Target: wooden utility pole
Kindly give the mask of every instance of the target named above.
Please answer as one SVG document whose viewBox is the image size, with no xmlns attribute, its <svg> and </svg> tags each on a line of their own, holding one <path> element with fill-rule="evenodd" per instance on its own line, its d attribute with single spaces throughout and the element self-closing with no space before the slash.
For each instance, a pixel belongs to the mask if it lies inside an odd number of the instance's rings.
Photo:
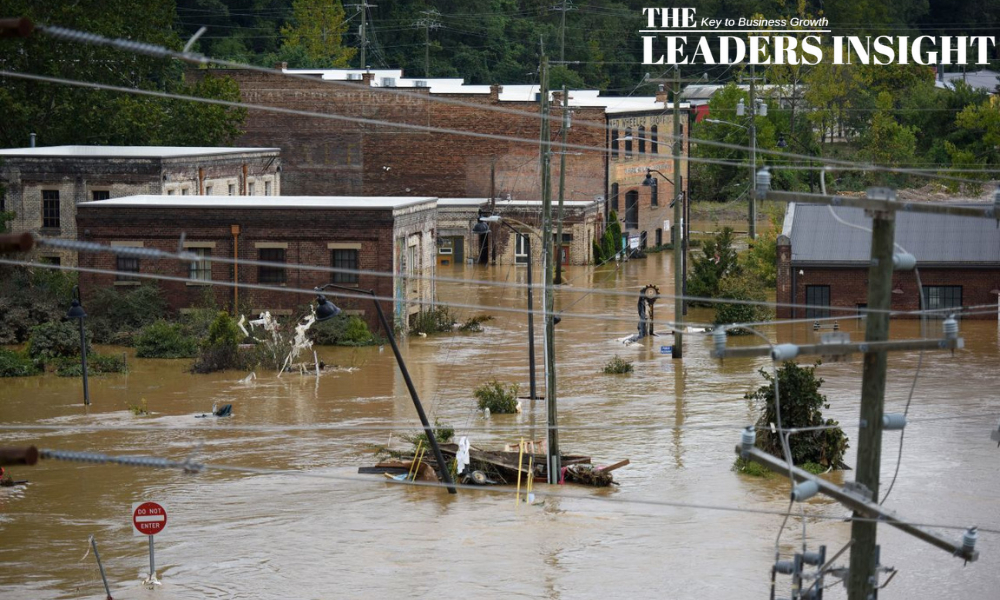
<svg viewBox="0 0 1000 600">
<path fill-rule="evenodd" d="M 756 176 L 756 132 L 755 119 L 757 110 L 756 106 L 755 83 L 756 78 L 754 65 L 751 63 L 751 72 L 749 92 L 749 96 L 750 100 L 748 109 L 750 113 L 749 135 L 751 160 L 749 186 L 750 184 L 748 215 L 748 233 L 750 240 L 754 240 L 756 236 L 756 188 L 755 184 Z"/>
<path fill-rule="evenodd" d="M 683 137 L 679 134 L 680 126 L 679 102 L 681 91 L 680 68 L 675 66 L 672 104 L 673 112 L 673 122 L 672 133 L 674 137 L 672 157 L 674 177 L 673 201 L 674 211 L 673 215 L 674 241 L 673 256 L 674 260 L 675 284 L 674 295 L 675 299 L 674 332 L 674 341 L 672 347 L 672 359 L 679 359 L 683 357 L 683 301 L 684 278 L 683 263 L 684 245 L 682 241 L 683 231 L 681 227 L 683 203 L 679 195 L 683 192 L 683 184 L 681 172 L 680 160 Z"/>
<path fill-rule="evenodd" d="M 568 103 L 568 88 L 563 84 L 562 91 L 562 116 L 561 139 L 560 164 L 559 190 L 557 220 L 555 269 L 554 284 L 562 285 L 562 267 L 563 229 L 565 175 L 566 165 L 566 155 L 567 133 L 570 123 L 570 113 Z"/>
<path fill-rule="evenodd" d="M 541 84 L 540 88 L 541 116 L 540 168 L 543 211 L 543 257 L 545 261 L 545 282 L 543 303 L 545 316 L 544 345 L 544 357 L 546 382 L 547 430 L 548 453 L 547 476 L 549 485 L 559 483 L 560 461 L 558 442 L 556 387 L 554 340 L 554 310 L 553 287 L 554 276 L 551 187 L 550 182 L 550 170 L 551 148 L 549 116 L 550 109 L 548 95 L 548 59 L 543 52 L 541 60 Z"/>
<path fill-rule="evenodd" d="M 438 29 L 441 25 L 439 20 L 440 14 L 437 10 L 431 10 L 420 11 L 423 17 L 415 22 L 415 26 L 424 28 L 425 34 L 425 77 L 429 79 L 429 33 L 430 29 Z"/>
<path fill-rule="evenodd" d="M 874 502 L 878 502 L 879 481 L 881 461 L 882 425 L 887 367 L 887 350 L 877 348 L 864 354 L 860 420 L 863 425 L 859 430 L 857 444 L 858 450 L 855 482 L 865 486 Z M 895 211 L 872 211 L 873 224 L 869 276 L 868 313 L 866 319 L 866 343 L 888 340 L 889 312 L 891 305 L 895 215 Z M 868 600 L 876 584 L 876 543 L 877 523 L 855 520 L 852 524 L 852 539 L 854 543 L 851 551 L 848 590 L 850 600 Z M 870 199 L 895 200 L 895 190 L 873 187 L 868 194 Z"/>
</svg>

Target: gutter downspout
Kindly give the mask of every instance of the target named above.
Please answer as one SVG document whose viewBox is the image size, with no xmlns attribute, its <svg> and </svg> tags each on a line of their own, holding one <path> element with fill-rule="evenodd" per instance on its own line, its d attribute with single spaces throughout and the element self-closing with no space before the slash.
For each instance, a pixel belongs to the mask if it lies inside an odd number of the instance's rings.
<svg viewBox="0 0 1000 600">
<path fill-rule="evenodd" d="M 247 195 L 248 185 L 248 166 L 245 162 L 242 166 L 242 178 L 241 195 Z"/>
<path fill-rule="evenodd" d="M 205 189 L 204 185 L 205 177 L 204 168 L 199 166 L 198 171 L 198 195 L 205 195 Z"/>
<path fill-rule="evenodd" d="M 239 267 L 238 262 L 238 237 L 240 233 L 240 226 L 235 224 L 231 226 L 231 232 L 233 236 L 233 243 L 234 261 L 233 266 L 234 272 L 233 283 L 234 281 L 233 294 L 233 316 L 235 317 L 238 312 L 238 271 Z"/>
</svg>

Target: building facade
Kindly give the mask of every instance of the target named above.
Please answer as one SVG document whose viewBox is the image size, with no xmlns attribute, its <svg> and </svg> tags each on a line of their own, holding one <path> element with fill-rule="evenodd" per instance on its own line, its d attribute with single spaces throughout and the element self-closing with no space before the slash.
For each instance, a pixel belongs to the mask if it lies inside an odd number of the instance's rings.
<svg viewBox="0 0 1000 600">
<path fill-rule="evenodd" d="M 951 309 L 959 311 L 964 307 L 975 307 L 966 318 L 997 319 L 1000 299 L 1000 231 L 991 219 L 902 212 L 896 214 L 895 242 L 916 258 L 923 289 L 921 294 L 913 271 L 895 271 L 892 283 L 892 311 L 941 310 L 944 315 Z M 782 233 L 777 241 L 777 315 L 779 319 L 854 316 L 867 305 L 871 234 L 836 221 L 827 206 L 790 203 L 787 209 Z M 871 221 L 860 209 L 840 207 L 834 209 L 839 219 L 871 230 Z"/>
<path fill-rule="evenodd" d="M 276 196 L 281 194 L 281 152 L 276 148 L 120 147 L 112 146 L 58 146 L 0 150 L 0 175 L 6 188 L 0 209 L 16 213 L 11 225 L 14 232 L 33 232 L 49 237 L 77 239 L 75 211 L 83 203 L 141 194 L 160 194 L 184 196 Z M 37 253 L 37 259 L 68 265 L 76 264 L 75 252 L 46 250 Z"/>
<path fill-rule="evenodd" d="M 397 326 L 406 329 L 415 314 L 428 308 L 434 297 L 436 203 L 434 198 L 323 197 L 242 198 L 210 200 L 204 198 L 159 195 L 130 197 L 86 203 L 79 206 L 77 218 L 80 239 L 112 246 L 132 246 L 176 252 L 183 233 L 183 248 L 202 258 L 193 262 L 129 258 L 109 253 L 80 253 L 79 266 L 108 272 L 79 274 L 83 298 L 99 287 L 128 288 L 149 280 L 141 275 L 166 275 L 177 279 L 158 281 L 173 311 L 206 305 L 207 295 L 217 306 L 233 308 L 249 317 L 265 311 L 284 316 L 303 316 L 317 294 L 305 291 L 328 283 L 374 291 L 382 300 L 386 315 L 393 315 Z M 349 313 L 360 314 L 374 331 L 380 327 L 370 299 L 338 297 L 339 291 L 330 290 L 330 300 Z"/>
</svg>

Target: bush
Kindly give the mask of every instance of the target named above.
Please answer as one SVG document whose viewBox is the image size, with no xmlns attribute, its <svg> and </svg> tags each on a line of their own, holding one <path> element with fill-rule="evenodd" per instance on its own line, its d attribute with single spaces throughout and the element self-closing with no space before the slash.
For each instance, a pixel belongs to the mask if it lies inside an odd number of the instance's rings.
<svg viewBox="0 0 1000 600">
<path fill-rule="evenodd" d="M 801 367 L 790 361 L 784 363 L 778 371 L 778 380 L 781 403 L 781 425 L 783 429 L 827 426 L 833 428 L 804 431 L 788 437 L 793 462 L 797 465 L 814 463 L 822 468 L 844 468 L 842 460 L 848 445 L 848 439 L 835 420 L 823 419 L 821 410 L 829 407 L 826 397 L 818 391 L 824 381 L 816 377 L 814 371 L 819 362 L 810 367 Z M 776 413 L 774 379 L 764 368 L 760 373 L 768 383 L 754 392 L 745 395 L 745 399 L 761 405 L 761 414 L 757 421 L 756 447 L 780 458 L 784 456 L 779 436 L 770 430 L 770 424 L 778 422 Z"/>
<path fill-rule="evenodd" d="M 517 412 L 517 398 L 518 386 L 514 384 L 506 386 L 494 379 L 475 388 L 474 395 L 478 401 L 478 408 L 481 410 L 489 409 L 492 414 L 512 414 Z"/>
<path fill-rule="evenodd" d="M 624 359 L 623 359 L 616 355 L 604 366 L 603 371 L 606 374 L 621 374 L 632 373 L 634 369 L 633 363 Z"/>
<path fill-rule="evenodd" d="M 737 267 L 737 254 L 733 247 L 733 229 L 726 227 L 711 240 L 705 241 L 702 248 L 702 256 L 693 256 L 691 273 L 688 280 L 688 294 L 692 296 L 707 298 L 719 297 L 721 280 L 733 269 Z M 707 303 L 694 301 L 694 305 L 707 305 Z"/>
<path fill-rule="evenodd" d="M 154 284 L 144 284 L 124 292 L 113 288 L 97 288 L 87 302 L 86 307 L 95 342 L 109 344 L 132 345 L 134 336 L 145 326 L 149 325 L 161 318 L 167 311 L 167 303 L 159 287 Z"/>
<path fill-rule="evenodd" d="M 206 342 L 206 346 L 213 347 L 222 347 L 235 349 L 244 337 L 235 320 L 227 313 L 223 311 L 219 311 L 208 329 L 208 336 Z"/>
<path fill-rule="evenodd" d="M 456 322 L 448 307 L 436 307 L 417 314 L 414 325 L 411 329 L 411 335 L 415 335 L 419 333 L 430 334 L 452 331 Z"/>
<path fill-rule="evenodd" d="M 366 322 L 356 315 L 349 315 L 341 314 L 336 317 L 314 324 L 309 331 L 309 336 L 315 344 L 322 345 L 357 346 L 373 345 L 379 341 L 370 330 Z"/>
<path fill-rule="evenodd" d="M 137 350 L 136 356 L 142 358 L 191 358 L 197 356 L 198 350 L 198 344 L 196 338 L 186 334 L 184 326 L 178 323 L 169 323 L 163 320 L 159 320 L 154 323 L 143 328 L 135 338 Z"/>
<path fill-rule="evenodd" d="M 41 369 L 37 363 L 31 359 L 26 353 L 0 349 L 0 377 L 18 377 L 35 375 L 41 373 Z"/>
<path fill-rule="evenodd" d="M 52 321 L 32 328 L 28 346 L 28 353 L 31 358 L 45 362 L 58 358 L 80 356 L 79 324 L 75 319 L 71 321 Z M 90 334 L 87 330 L 87 348 L 90 352 Z"/>
<path fill-rule="evenodd" d="M 0 344 L 18 344 L 27 341 L 33 327 L 47 322 L 61 319 L 69 308 L 72 295 L 72 288 L 76 281 L 76 274 L 40 268 L 0 265 L 0 313 L 3 317 L 0 321 Z"/>
<path fill-rule="evenodd" d="M 739 300 L 759 302 L 766 302 L 767 296 L 763 282 L 757 277 L 749 274 L 731 273 L 723 278 L 720 284 L 718 297 Z M 738 323 L 748 323 L 765 321 L 771 319 L 771 310 L 764 304 L 718 304 L 714 321 L 716 326 Z M 751 332 L 742 328 L 728 328 L 727 333 L 731 335 L 751 334 Z"/>
<path fill-rule="evenodd" d="M 482 332 L 483 330 L 482 323 L 493 320 L 492 315 L 478 315 L 470 318 L 458 328 L 459 330 L 465 332 Z"/>
<path fill-rule="evenodd" d="M 87 366 L 88 376 L 93 375 L 120 373 L 126 373 L 127 371 L 125 359 L 120 355 L 105 355 L 88 353 L 87 360 Z M 55 362 L 56 374 L 61 377 L 82 377 L 82 365 L 79 359 L 62 358 Z"/>
<path fill-rule="evenodd" d="M 244 337 L 236 322 L 225 311 L 220 311 L 210 325 L 205 343 L 200 347 L 196 361 L 192 366 L 192 371 L 198 373 L 207 373 L 230 369 L 239 369 L 252 370 L 265 359 L 263 345 L 259 344 L 247 349 L 241 349 L 238 344 Z"/>
</svg>

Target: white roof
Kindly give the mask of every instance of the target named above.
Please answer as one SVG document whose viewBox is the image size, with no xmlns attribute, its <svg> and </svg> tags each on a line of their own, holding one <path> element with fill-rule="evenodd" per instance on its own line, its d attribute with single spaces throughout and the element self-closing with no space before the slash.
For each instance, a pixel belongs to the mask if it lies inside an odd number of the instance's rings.
<svg viewBox="0 0 1000 600">
<path fill-rule="evenodd" d="M 86 202 L 79 206 L 106 208 L 137 207 L 160 208 L 248 208 L 271 209 L 291 208 L 312 209 L 394 209 L 436 201 L 436 197 L 322 196 L 214 196 L 136 195 L 114 199 Z"/>
<path fill-rule="evenodd" d="M 46 147 L 0 149 L 0 155 L 15 156 L 72 157 L 88 157 L 119 158 L 123 157 L 142 158 L 166 158 L 192 156 L 217 155 L 258 152 L 280 152 L 280 148 L 206 147 L 144 146 L 101 146 L 66 145 Z"/>
<path fill-rule="evenodd" d="M 457 206 L 461 207 L 464 206 L 477 206 L 489 201 L 489 198 L 438 198 L 438 207 L 444 207 L 448 206 L 452 207 Z"/>
<path fill-rule="evenodd" d="M 541 200 L 501 200 L 497 199 L 495 203 L 496 208 L 512 208 L 516 207 L 527 208 L 541 208 L 543 204 Z M 580 208 L 592 205 L 596 200 L 589 201 L 569 200 L 564 200 L 563 207 L 573 207 Z M 554 198 L 551 205 L 555 208 L 558 204 L 558 200 Z"/>
</svg>

